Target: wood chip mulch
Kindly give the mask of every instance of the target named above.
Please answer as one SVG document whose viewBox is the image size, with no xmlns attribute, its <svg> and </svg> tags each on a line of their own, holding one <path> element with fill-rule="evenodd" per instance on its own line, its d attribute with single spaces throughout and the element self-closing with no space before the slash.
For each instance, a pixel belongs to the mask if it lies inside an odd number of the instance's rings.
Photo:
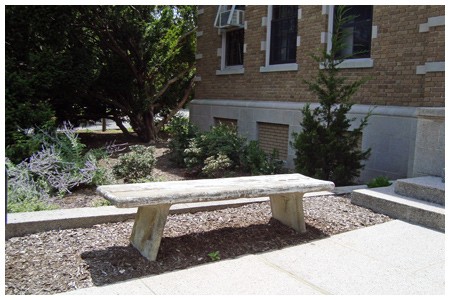
<svg viewBox="0 0 450 300">
<path fill-rule="evenodd" d="M 348 231 L 389 221 L 389 217 L 375 213 L 370 210 L 351 204 L 349 196 L 321 196 L 305 198 L 304 205 L 307 228 L 307 233 L 301 234 L 271 218 L 270 206 L 267 202 L 214 211 L 189 214 L 170 215 L 167 221 L 157 260 L 151 263 L 141 256 L 137 250 L 130 246 L 129 239 L 133 223 L 132 221 L 96 225 L 90 228 L 48 231 L 10 239 L 5 242 L 5 291 L 6 295 L 27 294 L 54 294 L 81 288 L 104 285 L 144 276 L 169 272 L 211 262 L 209 253 L 219 251 L 220 260 L 235 258 L 242 255 L 266 252 L 304 243 Z"/>
</svg>

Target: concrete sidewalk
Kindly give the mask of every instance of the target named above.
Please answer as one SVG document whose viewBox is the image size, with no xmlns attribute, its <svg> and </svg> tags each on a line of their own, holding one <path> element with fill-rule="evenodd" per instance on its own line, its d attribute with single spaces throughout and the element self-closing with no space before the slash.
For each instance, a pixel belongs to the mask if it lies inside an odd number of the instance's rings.
<svg viewBox="0 0 450 300">
<path fill-rule="evenodd" d="M 93 295 L 148 294 L 164 295 L 247 294 L 272 295 L 293 294 L 337 294 L 380 295 L 384 294 L 401 295 L 443 295 L 445 291 L 445 234 L 440 232 L 397 220 L 344 233 L 320 240 L 280 250 L 215 262 L 182 270 L 140 278 L 115 284 L 72 291 L 64 294 Z"/>
</svg>

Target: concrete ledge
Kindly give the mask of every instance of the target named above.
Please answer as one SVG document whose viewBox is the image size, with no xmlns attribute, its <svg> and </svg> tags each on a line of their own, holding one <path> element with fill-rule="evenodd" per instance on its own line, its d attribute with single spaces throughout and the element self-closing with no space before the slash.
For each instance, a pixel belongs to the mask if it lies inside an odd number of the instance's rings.
<svg viewBox="0 0 450 300">
<path fill-rule="evenodd" d="M 138 208 L 121 209 L 111 206 L 105 206 L 103 207 L 91 207 L 70 209 L 66 209 L 43 211 L 7 214 L 7 218 L 5 226 L 5 238 L 8 239 L 15 236 L 21 236 L 44 231 L 77 228 L 87 228 L 99 223 L 121 222 L 133 218 Z"/>
<path fill-rule="evenodd" d="M 445 185 L 440 177 L 427 176 L 425 177 L 420 177 L 404 179 L 397 180 L 395 187 L 395 192 L 398 194 L 434 203 L 445 206 Z"/>
<path fill-rule="evenodd" d="M 86 228 L 97 224 L 119 222 L 134 219 L 138 208 L 117 208 L 113 206 L 104 206 L 100 207 L 92 207 L 54 210 L 33 212 L 15 213 L 7 214 L 7 221 L 5 225 L 5 238 L 8 239 L 12 237 L 52 230 L 59 230 L 75 228 Z M 181 204 L 173 205 L 170 209 L 170 214 L 191 213 L 202 211 L 209 211 L 233 207 L 237 207 L 252 203 L 268 201 L 269 197 L 261 197 L 259 198 L 243 198 L 232 201 L 219 201 L 190 204 Z"/>
<path fill-rule="evenodd" d="M 352 192 L 351 203 L 368 208 L 376 212 L 384 214 L 391 217 L 445 232 L 445 210 L 443 207 L 436 204 L 396 194 L 392 185 L 388 187 L 356 190 Z"/>
<path fill-rule="evenodd" d="M 69 229 L 74 228 L 87 228 L 97 224 L 119 222 L 135 219 L 134 218 L 138 208 L 117 208 L 114 206 L 104 206 L 100 207 L 92 207 L 43 211 L 7 214 L 7 221 L 5 225 L 5 239 L 13 237 L 36 233 L 44 231 Z M 193 213 L 203 211 L 211 211 L 233 207 L 237 207 L 249 204 L 269 201 L 269 197 L 260 197 L 256 198 L 243 198 L 232 200 L 216 201 L 191 204 L 179 204 L 171 206 L 169 214 Z M 335 194 L 332 192 L 313 192 L 303 195 L 307 197 L 329 195 Z M 347 193 L 351 192 L 352 187 L 347 187 L 343 188 L 336 188 L 336 194 Z"/>
</svg>

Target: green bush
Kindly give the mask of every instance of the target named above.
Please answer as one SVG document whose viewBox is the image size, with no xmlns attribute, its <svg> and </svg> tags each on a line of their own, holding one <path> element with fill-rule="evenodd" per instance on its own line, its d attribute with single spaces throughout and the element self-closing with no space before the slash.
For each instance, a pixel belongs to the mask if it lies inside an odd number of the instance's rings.
<svg viewBox="0 0 450 300">
<path fill-rule="evenodd" d="M 50 205 L 45 202 L 49 199 L 50 188 L 44 180 L 40 179 L 35 179 L 33 175 L 29 170 L 25 164 L 14 165 L 7 157 L 6 161 L 7 175 L 7 212 L 11 213 L 32 211 L 47 210 L 57 208 L 53 205 Z"/>
<path fill-rule="evenodd" d="M 172 118 L 172 119 L 167 126 L 166 129 L 170 136 L 170 140 L 168 145 L 170 152 L 170 159 L 175 162 L 177 166 L 181 167 L 185 167 L 185 159 L 184 150 L 188 148 L 190 142 L 198 133 L 198 128 L 191 123 L 188 118 L 176 116 Z"/>
<path fill-rule="evenodd" d="M 42 137 L 41 149 L 30 157 L 16 165 L 7 159 L 7 187 L 8 211 L 24 211 L 48 209 L 54 207 L 45 204 L 50 197 L 55 196 L 61 197 L 72 189 L 80 185 L 91 183 L 97 168 L 96 161 L 91 157 L 84 156 L 82 152 L 84 147 L 79 141 L 78 137 L 73 129 L 66 124 L 59 132 L 53 131 L 49 132 L 42 130 L 35 134 Z"/>
<path fill-rule="evenodd" d="M 270 155 L 265 153 L 263 149 L 260 146 L 258 141 L 250 141 L 245 148 L 243 155 L 241 159 L 241 163 L 245 170 L 249 172 L 253 175 L 274 174 L 280 173 L 283 165 L 283 161 L 279 159 L 278 152 L 275 148 Z"/>
<path fill-rule="evenodd" d="M 236 128 L 228 125 L 221 124 L 216 126 L 212 127 L 210 131 L 199 134 L 191 140 L 188 147 L 184 152 L 186 166 L 192 170 L 201 170 L 204 176 L 205 174 L 203 170 L 206 164 L 206 160 L 209 158 L 210 163 L 219 154 L 228 158 L 227 163 L 227 168 L 221 171 L 231 171 L 240 165 L 240 157 L 241 157 L 245 147 L 245 138 L 239 136 L 237 132 Z M 211 170 L 208 166 L 205 170 Z M 220 166 L 224 167 L 225 163 Z"/>
<path fill-rule="evenodd" d="M 98 198 L 94 200 L 92 204 L 94 207 L 109 206 L 111 205 L 111 202 L 109 200 L 102 198 Z"/>
<path fill-rule="evenodd" d="M 266 154 L 261 148 L 257 141 L 250 141 L 248 144 L 246 139 L 238 135 L 236 126 L 225 124 L 220 124 L 212 127 L 210 131 L 201 133 L 195 126 L 191 124 L 187 118 L 176 118 L 170 125 L 168 130 L 172 137 L 169 145 L 171 156 L 178 165 L 186 167 L 193 174 L 199 174 L 208 177 L 215 177 L 228 176 L 237 170 L 251 173 L 252 175 L 271 174 L 280 173 L 283 165 L 282 161 L 278 159 L 278 154 L 275 150 L 270 154 Z"/>
<path fill-rule="evenodd" d="M 219 154 L 215 156 L 211 156 L 205 159 L 204 163 L 204 167 L 202 169 L 202 173 L 208 177 L 212 178 L 225 177 L 227 172 L 230 168 L 232 166 L 232 162 L 226 155 L 222 154 L 219 153 Z"/>
<path fill-rule="evenodd" d="M 368 124 L 369 113 L 361 119 L 359 126 L 350 129 L 355 118 L 349 119 L 347 115 L 352 107 L 351 98 L 369 78 L 359 78 L 347 84 L 345 76 L 340 76 L 339 64 L 347 57 L 340 57 L 341 50 L 345 47 L 346 32 L 342 29 L 343 25 L 353 20 L 353 16 L 347 16 L 348 12 L 344 6 L 337 6 L 335 12 L 334 32 L 332 36 L 332 48 L 328 51 L 322 49 L 321 53 L 312 56 L 317 63 L 323 64 L 324 68 L 318 69 L 318 73 L 313 81 L 304 81 L 308 88 L 319 100 L 320 105 L 312 110 L 309 104 L 305 105 L 302 110 L 303 118 L 300 124 L 302 128 L 302 132 L 293 134 L 294 139 L 291 145 L 297 151 L 294 161 L 297 172 L 309 176 L 320 179 L 332 181 L 338 186 L 351 184 L 355 178 L 359 176 L 361 170 L 364 166 L 363 162 L 369 158 L 372 149 L 360 150 L 359 145 L 359 140 L 363 130 Z"/>
<path fill-rule="evenodd" d="M 383 187 L 389 186 L 392 184 L 387 177 L 381 176 L 374 178 L 367 183 L 367 186 L 370 188 Z"/>
<path fill-rule="evenodd" d="M 113 167 L 113 171 L 115 175 L 119 178 L 123 179 L 127 183 L 133 183 L 153 181 L 152 172 L 156 162 L 154 155 L 155 148 L 153 146 L 147 147 L 140 145 L 129 146 L 131 151 L 120 156 L 117 164 Z"/>
</svg>

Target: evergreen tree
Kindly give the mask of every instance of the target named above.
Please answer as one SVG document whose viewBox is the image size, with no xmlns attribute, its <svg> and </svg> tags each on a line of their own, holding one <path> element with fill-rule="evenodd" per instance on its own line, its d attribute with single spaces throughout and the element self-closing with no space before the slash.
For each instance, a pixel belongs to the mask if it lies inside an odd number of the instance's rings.
<svg viewBox="0 0 450 300">
<path fill-rule="evenodd" d="M 364 128 L 368 123 L 370 112 L 362 119 L 358 127 L 349 130 L 354 119 L 347 118 L 347 114 L 351 109 L 353 104 L 350 100 L 360 86 L 366 82 L 369 78 L 363 78 L 347 84 L 346 79 L 339 75 L 339 64 L 351 57 L 339 55 L 345 47 L 345 40 L 346 34 L 341 27 L 355 17 L 349 16 L 349 10 L 343 6 L 338 6 L 336 10 L 332 40 L 332 46 L 329 52 L 325 49 L 318 55 L 312 55 L 314 60 L 323 65 L 314 81 L 304 81 L 311 92 L 317 96 L 320 106 L 312 110 L 309 104 L 305 105 L 302 111 L 304 117 L 301 123 L 303 131 L 299 133 L 294 133 L 294 139 L 292 145 L 296 151 L 295 165 L 296 171 L 308 176 L 333 181 L 337 186 L 350 184 L 354 178 L 359 176 L 361 169 L 365 166 L 361 163 L 370 156 L 371 149 L 363 150 L 358 149 L 359 139 Z"/>
</svg>

